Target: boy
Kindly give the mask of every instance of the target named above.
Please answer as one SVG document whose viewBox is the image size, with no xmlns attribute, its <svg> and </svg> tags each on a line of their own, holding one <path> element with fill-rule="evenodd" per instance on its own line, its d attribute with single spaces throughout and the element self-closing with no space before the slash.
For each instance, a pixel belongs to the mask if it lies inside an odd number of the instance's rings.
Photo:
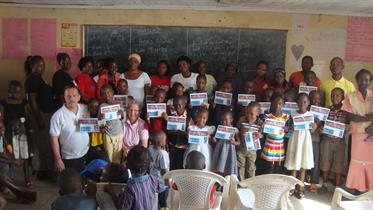
<svg viewBox="0 0 373 210">
<path fill-rule="evenodd" d="M 83 188 L 82 181 L 79 173 L 75 170 L 71 168 L 68 168 L 63 170 L 59 176 L 59 182 L 58 180 L 60 191 L 59 189 L 60 196 L 52 203 L 51 208 L 53 210 L 96 210 L 97 208 L 95 199 L 88 196 L 82 195 Z"/>
<path fill-rule="evenodd" d="M 165 130 L 166 124 L 165 120 L 162 118 L 152 118 L 146 117 L 149 119 L 147 119 L 149 126 L 149 130 L 150 132 L 154 132 L 160 130 Z M 164 89 L 158 88 L 155 92 L 154 97 L 155 103 L 165 103 L 167 95 L 167 93 Z"/>
<path fill-rule="evenodd" d="M 164 182 L 162 177 L 169 169 L 169 164 L 170 162 L 168 154 L 164 149 L 166 145 L 166 134 L 164 131 L 158 130 L 160 131 L 156 131 L 153 135 L 153 144 L 149 146 L 148 150 L 149 150 L 152 161 L 151 160 L 150 174 L 151 174 L 158 177 L 160 182 Z M 166 189 L 158 195 L 159 207 L 161 208 L 165 208 L 167 207 L 167 203 L 168 189 Z"/>
<path fill-rule="evenodd" d="M 130 209 L 147 210 L 151 210 L 153 206 L 155 199 L 155 194 L 165 191 L 163 183 L 160 182 L 158 178 L 152 175 L 146 174 L 150 167 L 151 158 L 148 150 L 142 146 L 138 145 L 130 150 L 127 157 L 127 165 L 131 172 L 132 176 L 128 181 L 126 186 L 122 190 L 117 198 L 112 186 L 110 184 L 105 187 L 105 191 L 111 195 L 113 202 L 117 204 L 117 209 L 120 210 Z"/>
</svg>

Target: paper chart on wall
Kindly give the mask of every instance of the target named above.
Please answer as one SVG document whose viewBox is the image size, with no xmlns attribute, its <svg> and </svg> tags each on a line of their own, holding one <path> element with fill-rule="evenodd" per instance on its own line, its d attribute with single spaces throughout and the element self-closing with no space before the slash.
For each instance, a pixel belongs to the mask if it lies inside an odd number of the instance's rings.
<svg viewBox="0 0 373 210">
<path fill-rule="evenodd" d="M 303 37 L 307 36 L 308 33 L 308 29 L 310 16 L 308 15 L 297 14 L 293 14 L 292 17 L 292 35 L 295 36 Z"/>
<path fill-rule="evenodd" d="M 363 17 L 349 17 L 348 21 L 347 32 L 346 60 L 351 61 L 373 61 L 373 18 Z"/>
<path fill-rule="evenodd" d="M 78 26 L 78 24 L 72 23 L 71 23 L 62 23 L 61 26 L 61 47 L 77 47 Z"/>
<path fill-rule="evenodd" d="M 53 59 L 55 58 L 56 50 L 56 36 L 57 38 L 56 31 L 57 27 L 56 23 L 56 19 L 31 19 L 31 54 L 36 55 L 40 55 L 47 59 Z"/>
<path fill-rule="evenodd" d="M 3 18 L 2 21 L 2 38 L 3 36 L 2 45 L 2 53 L 3 51 L 2 57 L 6 59 L 24 59 L 28 54 L 28 42 L 27 33 L 28 35 L 27 28 L 28 26 L 27 19 L 21 18 Z"/>
</svg>

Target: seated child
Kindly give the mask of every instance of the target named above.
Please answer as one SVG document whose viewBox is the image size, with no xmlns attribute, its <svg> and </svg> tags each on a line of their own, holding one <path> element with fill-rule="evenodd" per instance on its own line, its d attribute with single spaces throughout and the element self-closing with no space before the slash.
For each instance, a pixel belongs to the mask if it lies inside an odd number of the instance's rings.
<svg viewBox="0 0 373 210">
<path fill-rule="evenodd" d="M 128 169 L 130 169 L 132 176 L 128 181 L 127 184 L 119 194 L 119 196 L 116 195 L 113 188 L 110 184 L 105 187 L 105 191 L 111 195 L 113 202 L 117 204 L 117 210 L 131 209 L 152 210 L 154 204 L 155 198 L 155 194 L 162 192 L 165 190 L 162 182 L 160 182 L 158 177 L 148 174 L 147 171 L 149 171 L 151 159 L 149 151 L 143 146 L 137 145 L 130 150 L 127 157 L 127 165 Z"/>
<path fill-rule="evenodd" d="M 58 184 L 60 189 L 59 191 L 60 195 L 52 204 L 51 207 L 52 210 L 96 210 L 97 208 L 96 202 L 94 198 L 87 196 L 82 194 L 83 189 L 82 180 L 79 173 L 76 170 L 69 168 L 63 170 L 59 176 Z"/>
</svg>

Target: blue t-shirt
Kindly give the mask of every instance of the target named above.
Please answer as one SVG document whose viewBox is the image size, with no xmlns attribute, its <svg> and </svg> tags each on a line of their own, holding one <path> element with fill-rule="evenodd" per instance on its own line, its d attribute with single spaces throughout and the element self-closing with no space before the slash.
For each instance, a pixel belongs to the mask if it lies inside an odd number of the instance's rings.
<svg viewBox="0 0 373 210">
<path fill-rule="evenodd" d="M 69 194 L 58 197 L 52 204 L 51 206 L 51 210 L 97 210 L 97 207 L 95 199 L 91 197 L 79 194 L 80 193 L 71 193 L 73 194 Z"/>
</svg>

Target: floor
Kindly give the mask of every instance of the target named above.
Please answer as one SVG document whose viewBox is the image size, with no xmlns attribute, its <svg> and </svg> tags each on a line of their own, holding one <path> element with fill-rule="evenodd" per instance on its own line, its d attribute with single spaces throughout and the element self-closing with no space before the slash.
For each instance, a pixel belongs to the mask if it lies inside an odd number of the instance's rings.
<svg viewBox="0 0 373 210">
<path fill-rule="evenodd" d="M 8 200 L 5 210 L 49 210 L 51 204 L 56 197 L 58 197 L 58 189 L 54 181 L 49 182 L 34 180 L 32 189 L 37 191 L 38 195 L 37 203 L 29 204 L 22 204 L 18 203 L 15 199 Z M 317 194 L 308 192 L 306 192 L 303 199 L 299 200 L 295 198 L 291 198 L 295 210 L 316 210 L 314 209 L 321 210 L 330 210 L 330 203 L 332 198 L 333 192 L 329 192 Z M 15 178 L 17 181 L 22 180 L 22 176 L 18 177 L 16 176 Z M 17 171 L 13 174 L 22 174 L 22 171 Z"/>
</svg>

